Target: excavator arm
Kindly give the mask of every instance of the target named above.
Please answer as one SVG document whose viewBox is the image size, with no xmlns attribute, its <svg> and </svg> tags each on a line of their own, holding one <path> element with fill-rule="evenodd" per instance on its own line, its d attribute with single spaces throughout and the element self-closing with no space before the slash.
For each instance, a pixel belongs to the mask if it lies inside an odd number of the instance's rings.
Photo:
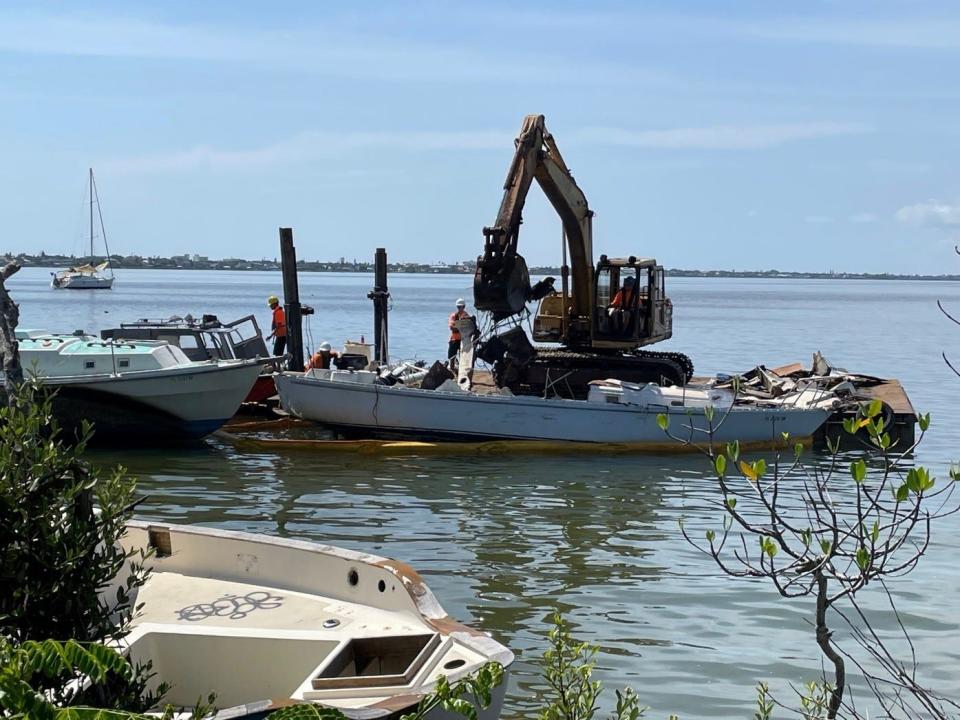
<svg viewBox="0 0 960 720">
<path fill-rule="evenodd" d="M 520 134 L 515 142 L 516 151 L 504 184 L 504 193 L 495 224 L 484 228 L 484 254 L 478 260 L 474 286 L 474 302 L 478 310 L 489 311 L 501 318 L 520 313 L 528 301 L 539 299 L 554 289 L 552 278 L 531 288 L 526 262 L 517 250 L 523 207 L 534 178 L 561 219 L 570 258 L 573 295 L 571 304 L 574 316 L 589 315 L 593 281 L 592 248 L 592 215 L 583 192 L 577 185 L 562 157 L 553 138 L 545 128 L 544 115 L 529 115 L 524 119 Z"/>
</svg>

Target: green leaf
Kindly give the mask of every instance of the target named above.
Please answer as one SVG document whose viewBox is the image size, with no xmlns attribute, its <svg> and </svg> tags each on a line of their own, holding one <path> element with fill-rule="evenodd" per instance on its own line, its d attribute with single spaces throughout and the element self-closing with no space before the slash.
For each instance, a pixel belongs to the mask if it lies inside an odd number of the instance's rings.
<svg viewBox="0 0 960 720">
<path fill-rule="evenodd" d="M 881 414 L 882 408 L 882 401 L 878 399 L 873 399 L 865 409 L 865 413 L 866 417 L 873 418 Z"/>
<path fill-rule="evenodd" d="M 659 413 L 656 418 L 657 424 L 662 431 L 666 431 L 669 426 L 669 418 L 667 414 Z"/>
<path fill-rule="evenodd" d="M 847 418 L 843 421 L 842 425 L 845 431 L 849 434 L 853 435 L 857 432 L 859 428 L 857 420 L 854 418 Z"/>
<path fill-rule="evenodd" d="M 866 571 L 870 565 L 871 557 L 870 553 L 866 548 L 861 546 L 857 551 L 856 556 L 856 562 L 861 571 Z"/>
<path fill-rule="evenodd" d="M 763 550 L 771 559 L 775 557 L 778 551 L 778 547 L 776 543 L 771 539 L 764 539 L 763 544 Z"/>
<path fill-rule="evenodd" d="M 850 473 L 852 477 L 857 484 L 861 484 L 866 476 L 866 470 L 867 470 L 865 461 L 862 458 L 850 463 Z"/>
<path fill-rule="evenodd" d="M 726 459 L 724 455 L 718 455 L 715 459 L 714 463 L 717 474 L 722 477 L 725 473 L 726 465 Z"/>
<path fill-rule="evenodd" d="M 873 543 L 875 544 L 879 537 L 880 531 L 879 520 L 875 520 L 871 533 L 871 538 Z"/>
<path fill-rule="evenodd" d="M 826 440 L 827 447 L 831 455 L 835 455 L 839 453 L 840 441 L 840 437 L 838 436 L 832 438 L 828 436 Z"/>
<path fill-rule="evenodd" d="M 709 543 L 713 544 L 713 543 L 715 539 L 715 533 L 712 529 L 708 529 L 705 534 L 706 538 Z"/>
<path fill-rule="evenodd" d="M 737 503 L 737 499 L 733 497 L 728 497 L 726 501 L 728 507 L 732 510 L 736 508 Z"/>
<path fill-rule="evenodd" d="M 726 448 L 726 453 L 728 457 L 731 461 L 736 462 L 739 460 L 740 450 L 739 441 L 737 440 L 731 443 L 727 443 Z"/>
<path fill-rule="evenodd" d="M 923 415 L 918 415 L 918 424 L 922 432 L 924 432 L 929 428 L 931 419 L 930 413 L 927 413 Z"/>
<path fill-rule="evenodd" d="M 762 477 L 766 472 L 766 464 L 765 460 L 761 458 L 753 464 L 754 470 L 756 471 L 758 478 Z"/>
<path fill-rule="evenodd" d="M 828 540 L 822 539 L 819 542 L 821 550 L 824 555 L 829 555 L 831 550 L 831 544 Z"/>
<path fill-rule="evenodd" d="M 704 408 L 704 415 L 707 422 L 712 424 L 715 414 L 715 408 L 712 406 L 708 406 Z"/>
<path fill-rule="evenodd" d="M 799 459 L 803 453 L 804 447 L 803 443 L 797 442 L 794 447 L 794 454 L 795 458 Z"/>
<path fill-rule="evenodd" d="M 908 472 L 906 478 L 905 485 L 912 493 L 919 493 L 921 490 L 921 484 L 922 484 L 920 476 L 916 468 L 911 468 Z"/>
<path fill-rule="evenodd" d="M 475 706 L 470 702 L 466 700 L 458 698 L 448 698 L 442 703 L 444 708 L 449 711 L 460 715 L 471 720 L 477 720 L 477 711 Z"/>
<path fill-rule="evenodd" d="M 895 497 L 898 502 L 902 502 L 907 500 L 910 492 L 909 487 L 905 484 L 903 484 L 895 490 Z"/>
</svg>

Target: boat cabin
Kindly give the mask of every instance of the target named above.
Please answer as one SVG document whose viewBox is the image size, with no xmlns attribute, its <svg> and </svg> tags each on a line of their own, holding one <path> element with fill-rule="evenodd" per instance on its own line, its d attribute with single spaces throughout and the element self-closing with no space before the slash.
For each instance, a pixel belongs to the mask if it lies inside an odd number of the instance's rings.
<svg viewBox="0 0 960 720">
<path fill-rule="evenodd" d="M 159 342 L 122 342 L 104 341 L 92 336 L 74 335 L 41 334 L 34 331 L 18 332 L 17 336 L 22 367 L 27 376 L 46 377 L 73 377 L 111 375 L 155 370 L 180 366 L 192 362 L 179 347 Z"/>
<path fill-rule="evenodd" d="M 228 323 L 221 323 L 215 315 L 204 315 L 198 323 L 190 314 L 182 318 L 177 316 L 159 320 L 143 319 L 130 323 L 122 323 L 119 328 L 101 330 L 101 338 L 119 340 L 142 340 L 166 342 L 181 349 L 190 360 L 198 361 L 214 359 L 247 359 L 266 358 L 270 355 L 255 316 L 249 315 Z"/>
</svg>

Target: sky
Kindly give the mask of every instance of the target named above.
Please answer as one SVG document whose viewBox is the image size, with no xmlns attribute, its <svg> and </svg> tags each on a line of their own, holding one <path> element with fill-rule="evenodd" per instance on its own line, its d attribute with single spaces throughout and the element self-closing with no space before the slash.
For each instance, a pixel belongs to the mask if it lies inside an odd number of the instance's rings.
<svg viewBox="0 0 960 720">
<path fill-rule="evenodd" d="M 960 4 L 953 2 L 563 2 L 202 2 L 4 2 L 0 8 L 0 200 L 6 242 L 0 252 L 84 252 L 86 168 L 94 167 L 111 252 L 122 254 L 265 258 L 278 257 L 278 226 L 292 226 L 301 259 L 371 259 L 375 247 L 386 247 L 391 261 L 450 262 L 474 257 L 482 251 L 482 227 L 494 221 L 518 129 L 526 114 L 541 113 L 594 212 L 594 252 L 655 257 L 667 267 L 709 269 L 960 273 L 960 110 Z M 560 221 L 536 187 L 527 202 L 519 248 L 531 265 L 560 263 Z"/>
</svg>

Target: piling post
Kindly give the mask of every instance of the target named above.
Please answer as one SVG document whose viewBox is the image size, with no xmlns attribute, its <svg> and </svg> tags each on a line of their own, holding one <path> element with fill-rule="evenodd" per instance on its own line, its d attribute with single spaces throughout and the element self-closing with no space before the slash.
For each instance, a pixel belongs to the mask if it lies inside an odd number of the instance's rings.
<svg viewBox="0 0 960 720">
<path fill-rule="evenodd" d="M 368 298 L 372 299 L 374 312 L 374 361 L 382 365 L 387 364 L 389 356 L 388 347 L 388 302 L 390 295 L 387 285 L 387 257 L 385 248 L 377 248 L 375 252 L 375 261 L 374 265 L 375 277 L 373 290 L 368 294 Z"/>
<path fill-rule="evenodd" d="M 293 242 L 293 233 L 292 228 L 284 228 L 279 228 L 285 314 L 287 329 L 287 352 L 292 356 L 288 364 L 288 369 L 296 371 L 302 371 L 304 367 L 303 338 L 302 331 L 302 309 L 299 299 L 296 253 Z"/>
</svg>

